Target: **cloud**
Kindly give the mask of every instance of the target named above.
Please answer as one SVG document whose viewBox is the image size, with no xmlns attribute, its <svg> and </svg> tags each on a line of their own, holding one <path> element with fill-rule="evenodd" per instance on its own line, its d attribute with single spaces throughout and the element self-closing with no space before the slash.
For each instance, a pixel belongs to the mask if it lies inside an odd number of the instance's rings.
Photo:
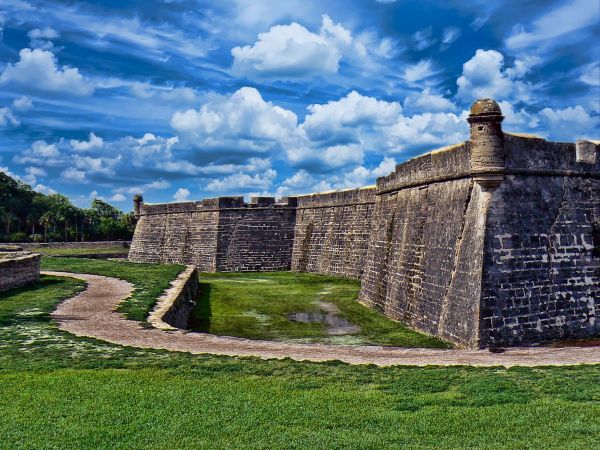
<svg viewBox="0 0 600 450">
<path fill-rule="evenodd" d="M 505 118 L 502 125 L 511 127 L 511 130 L 518 131 L 526 131 L 537 127 L 539 123 L 539 119 L 529 113 L 524 109 L 516 110 L 510 102 L 504 101 L 499 101 L 498 103 Z"/>
<path fill-rule="evenodd" d="M 563 44 L 570 34 L 577 30 L 597 25 L 600 14 L 600 3 L 592 0 L 571 0 L 562 3 L 559 7 L 550 10 L 536 19 L 528 26 L 516 25 L 505 41 L 505 45 L 511 50 L 521 50 L 525 48 L 535 47 L 538 51 L 547 46 L 552 47 Z"/>
<path fill-rule="evenodd" d="M 535 55 L 524 55 L 519 58 L 515 60 L 513 67 L 506 69 L 506 73 L 510 78 L 515 79 L 522 78 L 530 72 L 532 68 L 542 63 L 542 59 Z"/>
<path fill-rule="evenodd" d="M 551 139 L 562 140 L 562 139 L 572 141 L 579 138 L 597 139 L 600 129 L 599 117 L 590 115 L 581 105 L 575 105 L 577 106 L 560 109 L 545 108 L 540 111 L 539 116 L 542 128 L 546 130 Z"/>
<path fill-rule="evenodd" d="M 429 88 L 427 88 L 420 92 L 411 94 L 406 97 L 404 101 L 404 107 L 409 110 L 419 112 L 441 112 L 445 111 L 448 112 L 453 111 L 457 108 L 450 100 L 438 94 L 433 93 Z"/>
<path fill-rule="evenodd" d="M 26 49 L 19 51 L 20 60 L 16 63 L 7 65 L 0 76 L 0 84 L 14 83 L 35 90 L 55 92 L 78 96 L 85 96 L 89 95 L 94 91 L 94 87 L 79 73 L 78 69 L 66 66 L 59 68 L 56 61 L 55 55 L 49 51 L 38 49 Z"/>
<path fill-rule="evenodd" d="M 483 97 L 502 98 L 506 98 L 508 93 L 512 91 L 512 84 L 507 75 L 503 72 L 504 58 L 502 54 L 494 50 L 487 51 L 479 49 L 473 58 L 464 63 L 462 75 L 457 79 L 458 90 L 457 95 L 464 100 L 470 100 Z"/>
<path fill-rule="evenodd" d="M 9 126 L 16 126 L 20 125 L 20 121 L 15 117 L 10 109 L 6 107 L 2 107 L 4 108 L 0 108 L 0 127 Z"/>
<path fill-rule="evenodd" d="M 318 34 L 310 31 L 303 26 L 295 22 L 288 25 L 278 25 L 271 27 L 269 31 L 258 34 L 258 41 L 251 45 L 232 48 L 231 53 L 234 59 L 232 69 L 233 73 L 238 76 L 245 76 L 249 78 L 273 78 L 290 80 L 335 74 L 339 70 L 340 61 L 344 55 L 354 54 L 360 56 L 366 56 L 366 50 L 364 45 L 354 39 L 350 32 L 340 24 L 334 24 L 328 15 L 323 15 L 321 27 Z"/>
<path fill-rule="evenodd" d="M 356 91 L 352 91 L 344 97 L 336 101 L 331 101 L 326 104 L 314 104 L 307 107 L 309 113 L 305 119 L 302 128 L 312 140 L 326 140 L 331 137 L 348 136 L 354 136 L 359 132 L 361 127 L 390 124 L 396 119 L 402 108 L 399 102 L 389 102 L 378 100 L 372 97 L 363 96 Z"/>
<path fill-rule="evenodd" d="M 454 42 L 460 37 L 461 33 L 461 32 L 460 28 L 452 26 L 444 28 L 442 38 L 441 40 L 444 45 L 448 46 Z"/>
<path fill-rule="evenodd" d="M 23 180 L 28 184 L 33 186 L 37 184 L 38 178 L 42 178 L 47 176 L 47 172 L 44 169 L 36 167 L 28 167 L 25 169 L 26 175 Z"/>
<path fill-rule="evenodd" d="M 246 192 L 249 190 L 266 190 L 270 188 L 278 173 L 274 169 L 270 169 L 261 174 L 250 175 L 245 173 L 236 173 L 221 179 L 213 180 L 206 185 L 205 189 L 210 192 L 230 192 L 234 191 L 239 192 Z"/>
<path fill-rule="evenodd" d="M 110 201 L 121 202 L 127 200 L 127 199 L 124 195 L 120 193 L 116 193 L 109 198 Z"/>
<path fill-rule="evenodd" d="M 12 101 L 13 108 L 19 111 L 27 111 L 33 108 L 33 104 L 31 98 L 27 96 L 22 96 Z"/>
<path fill-rule="evenodd" d="M 219 148 L 235 148 L 252 152 L 261 152 L 281 148 L 282 143 L 292 138 L 296 132 L 297 118 L 293 112 L 282 108 L 264 100 L 256 88 L 244 87 L 228 96 L 214 95 L 198 110 L 192 109 L 176 112 L 171 119 L 171 124 L 185 143 L 200 149 Z"/>
<path fill-rule="evenodd" d="M 584 83 L 588 85 L 597 87 L 600 86 L 600 63 L 596 62 L 587 65 L 581 68 L 580 71 L 579 80 Z"/>
<path fill-rule="evenodd" d="M 149 191 L 162 190 L 169 188 L 171 185 L 168 181 L 164 180 L 155 181 L 139 185 L 126 187 L 122 187 L 114 189 L 115 194 L 127 194 L 132 195 L 140 193 L 144 193 Z"/>
<path fill-rule="evenodd" d="M 33 143 L 29 149 L 23 151 L 21 155 L 17 155 L 13 158 L 15 162 L 22 164 L 34 164 L 46 166 L 51 166 L 60 165 L 59 156 L 60 158 L 60 152 L 56 144 L 49 144 L 42 140 L 38 140 Z"/>
<path fill-rule="evenodd" d="M 75 155 L 71 155 L 71 159 L 76 168 L 83 170 L 88 174 L 97 174 L 107 176 L 113 176 L 115 173 L 115 168 L 122 159 L 121 155 L 114 158 L 96 157 Z"/>
<path fill-rule="evenodd" d="M 179 188 L 175 193 L 172 198 L 177 202 L 184 202 L 189 200 L 190 192 L 188 189 L 184 188 Z"/>
<path fill-rule="evenodd" d="M 412 38 L 415 45 L 415 50 L 420 51 L 424 50 L 434 45 L 438 40 L 432 37 L 433 31 L 432 26 L 425 28 L 418 31 L 413 34 Z"/>
<path fill-rule="evenodd" d="M 276 195 L 280 196 L 302 194 L 325 191 L 333 189 L 343 189 L 360 187 L 365 186 L 374 182 L 376 178 L 386 175 L 394 171 L 397 161 L 393 158 L 385 156 L 375 168 L 369 169 L 361 165 L 355 167 L 351 170 L 346 170 L 341 174 L 332 173 L 324 174 L 318 177 L 303 169 L 297 171 L 293 175 L 282 182 L 280 186 L 276 189 Z"/>
<path fill-rule="evenodd" d="M 66 169 L 61 172 L 61 178 L 68 182 L 86 184 L 90 182 L 87 177 L 85 171 L 76 169 L 71 167 Z"/>
<path fill-rule="evenodd" d="M 130 91 L 135 97 L 147 100 L 150 99 L 154 99 L 158 100 L 162 103 L 177 105 L 181 105 L 192 104 L 198 101 L 199 97 L 197 93 L 194 89 L 187 87 L 155 86 L 149 83 L 135 82 L 129 86 Z"/>
<path fill-rule="evenodd" d="M 92 132 L 89 135 L 88 141 L 71 140 L 70 144 L 73 150 L 83 152 L 100 149 L 105 145 L 103 139 L 97 136 Z"/>
<path fill-rule="evenodd" d="M 403 73 L 403 78 L 407 83 L 412 84 L 429 78 L 435 74 L 435 72 L 431 60 L 422 60 L 414 64 L 406 66 Z"/>
<path fill-rule="evenodd" d="M 409 117 L 401 116 L 396 124 L 387 130 L 387 136 L 394 153 L 397 153 L 412 147 L 428 147 L 441 146 L 464 141 L 467 137 L 467 133 L 468 129 L 465 123 L 467 113 L 465 111 L 459 116 L 453 113 L 427 113 L 419 114 Z"/>
<path fill-rule="evenodd" d="M 51 50 L 54 46 L 51 40 L 59 37 L 59 34 L 53 29 L 49 27 L 46 27 L 42 29 L 37 28 L 29 31 L 27 34 L 30 39 L 30 48 L 38 48 L 46 50 Z"/>
</svg>

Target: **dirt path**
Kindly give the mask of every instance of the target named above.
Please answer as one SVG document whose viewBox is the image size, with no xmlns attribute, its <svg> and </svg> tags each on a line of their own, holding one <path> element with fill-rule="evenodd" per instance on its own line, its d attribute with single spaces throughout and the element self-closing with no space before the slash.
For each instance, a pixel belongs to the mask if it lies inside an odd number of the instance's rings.
<svg viewBox="0 0 600 450">
<path fill-rule="evenodd" d="M 78 336 L 87 336 L 118 344 L 144 348 L 162 349 L 197 354 L 205 353 L 234 356 L 253 356 L 267 359 L 288 357 L 295 360 L 325 361 L 338 360 L 353 364 L 375 364 L 380 366 L 397 365 L 422 365 L 522 366 L 589 364 L 600 364 L 600 347 L 536 348 L 511 348 L 502 353 L 493 353 L 481 350 L 450 350 L 369 346 L 351 346 L 316 344 L 298 344 L 253 340 L 182 331 L 165 331 L 141 328 L 136 321 L 127 320 L 114 310 L 120 302 L 131 294 L 133 287 L 130 283 L 118 279 L 94 275 L 45 271 L 44 274 L 82 279 L 88 283 L 87 289 L 76 296 L 62 302 L 52 314 L 53 319 L 57 321 L 60 329 L 68 331 Z"/>
</svg>

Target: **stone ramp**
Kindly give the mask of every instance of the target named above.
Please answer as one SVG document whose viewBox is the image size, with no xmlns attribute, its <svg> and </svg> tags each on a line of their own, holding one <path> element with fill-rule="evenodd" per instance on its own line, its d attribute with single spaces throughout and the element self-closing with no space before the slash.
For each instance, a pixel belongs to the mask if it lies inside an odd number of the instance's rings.
<svg viewBox="0 0 600 450">
<path fill-rule="evenodd" d="M 43 271 L 45 275 L 77 278 L 87 282 L 87 289 L 79 294 L 60 303 L 52 315 L 60 329 L 79 336 L 90 337 L 121 345 L 192 353 L 276 359 L 290 358 L 299 361 L 323 361 L 338 360 L 351 364 L 374 364 L 379 366 L 406 365 L 420 366 L 431 365 L 510 366 L 536 366 L 590 364 L 600 364 L 600 347 L 580 347 L 550 348 L 544 347 L 507 349 L 504 353 L 493 353 L 483 350 L 409 348 L 312 344 L 299 344 L 254 340 L 182 331 L 166 331 L 142 328 L 138 322 L 125 319 L 123 315 L 115 311 L 118 304 L 133 293 L 133 286 L 128 282 L 114 278 L 95 275 L 48 271 Z"/>
</svg>

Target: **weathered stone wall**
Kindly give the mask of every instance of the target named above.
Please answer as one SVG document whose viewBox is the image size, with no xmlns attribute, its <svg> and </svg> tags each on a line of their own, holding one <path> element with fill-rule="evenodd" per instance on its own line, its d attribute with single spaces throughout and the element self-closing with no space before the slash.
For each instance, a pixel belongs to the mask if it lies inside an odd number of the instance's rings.
<svg viewBox="0 0 600 450">
<path fill-rule="evenodd" d="M 154 205 L 142 204 L 140 213 L 129 255 L 131 261 L 142 262 L 195 264 L 200 271 L 248 271 L 289 270 L 291 265 L 291 257 L 295 219 L 295 207 L 285 203 L 277 203 L 271 198 L 257 198 L 249 204 L 245 203 L 242 197 L 222 197 L 195 202 Z"/>
<path fill-rule="evenodd" d="M 23 286 L 27 284 L 35 282 L 39 280 L 40 272 L 41 256 L 38 254 L 26 254 L 4 258 L 0 258 L 0 291 Z"/>
<path fill-rule="evenodd" d="M 600 312 L 600 234 L 600 158 L 589 152 L 587 158 L 580 158 L 574 144 L 554 143 L 539 139 L 507 135 L 505 141 L 508 170 L 514 169 L 518 174 L 508 175 L 494 193 L 487 220 L 481 303 L 481 345 L 513 345 L 539 343 L 564 338 L 581 338 L 600 334 L 600 322 L 597 317 Z M 597 155 L 599 150 L 597 144 L 594 149 Z"/>
<path fill-rule="evenodd" d="M 194 264 L 202 271 L 212 272 L 216 271 L 216 256 L 219 209 L 218 199 L 208 199 L 200 202 L 193 202 L 153 205 L 144 204 L 135 231 L 129 254 L 129 260 L 137 262 Z"/>
<path fill-rule="evenodd" d="M 375 187 L 357 189 L 315 194 L 297 197 L 298 206 L 296 215 L 295 234 L 292 258 L 292 270 L 353 278 L 361 278 L 372 228 L 372 219 L 375 206 Z"/>
<path fill-rule="evenodd" d="M 469 171 L 470 157 L 469 146 L 463 144 L 425 155 L 397 167 L 395 173 L 379 179 L 371 242 L 366 261 L 366 271 L 362 281 L 360 301 L 395 319 L 401 320 L 415 328 L 471 347 L 477 340 L 478 304 L 483 241 L 484 219 L 481 212 L 489 200 L 489 195 L 469 177 L 455 178 Z"/>
<path fill-rule="evenodd" d="M 164 294 L 159 298 L 155 307 L 148 317 L 149 323 L 156 328 L 163 329 L 187 329 L 191 313 L 199 294 L 200 288 L 196 266 L 190 265 L 174 280 Z"/>
<path fill-rule="evenodd" d="M 243 199 L 239 197 L 236 204 L 227 205 L 222 208 L 219 216 L 218 235 L 216 255 L 216 270 L 225 272 L 238 271 L 285 271 L 290 270 L 296 212 L 295 207 L 286 203 L 276 204 L 274 198 L 259 198 L 249 204 L 244 204 Z"/>
<path fill-rule="evenodd" d="M 506 134 L 502 137 L 502 156 L 493 162 L 503 161 L 504 167 L 478 168 L 473 164 L 473 141 L 429 154 L 398 166 L 395 173 L 378 180 L 373 230 L 360 297 L 360 301 L 418 329 L 466 347 L 536 344 L 563 338 L 578 338 L 600 335 L 596 314 L 600 309 L 600 157 L 597 143 L 592 152 L 589 141 L 583 145 L 550 142 L 537 138 Z"/>
</svg>

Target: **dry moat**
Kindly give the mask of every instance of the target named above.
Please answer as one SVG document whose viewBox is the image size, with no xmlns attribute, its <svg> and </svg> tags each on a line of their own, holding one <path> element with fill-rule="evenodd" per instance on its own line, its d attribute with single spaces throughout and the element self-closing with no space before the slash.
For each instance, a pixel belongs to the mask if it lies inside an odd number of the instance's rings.
<svg viewBox="0 0 600 450">
<path fill-rule="evenodd" d="M 263 272 L 259 273 L 234 273 L 200 274 L 201 296 L 192 313 L 190 324 L 192 330 L 220 335 L 293 342 L 320 342 L 332 344 L 345 344 L 443 348 L 449 346 L 440 340 L 414 331 L 357 302 L 360 286 L 358 281 L 341 278 L 301 273 L 279 272 Z"/>
</svg>

